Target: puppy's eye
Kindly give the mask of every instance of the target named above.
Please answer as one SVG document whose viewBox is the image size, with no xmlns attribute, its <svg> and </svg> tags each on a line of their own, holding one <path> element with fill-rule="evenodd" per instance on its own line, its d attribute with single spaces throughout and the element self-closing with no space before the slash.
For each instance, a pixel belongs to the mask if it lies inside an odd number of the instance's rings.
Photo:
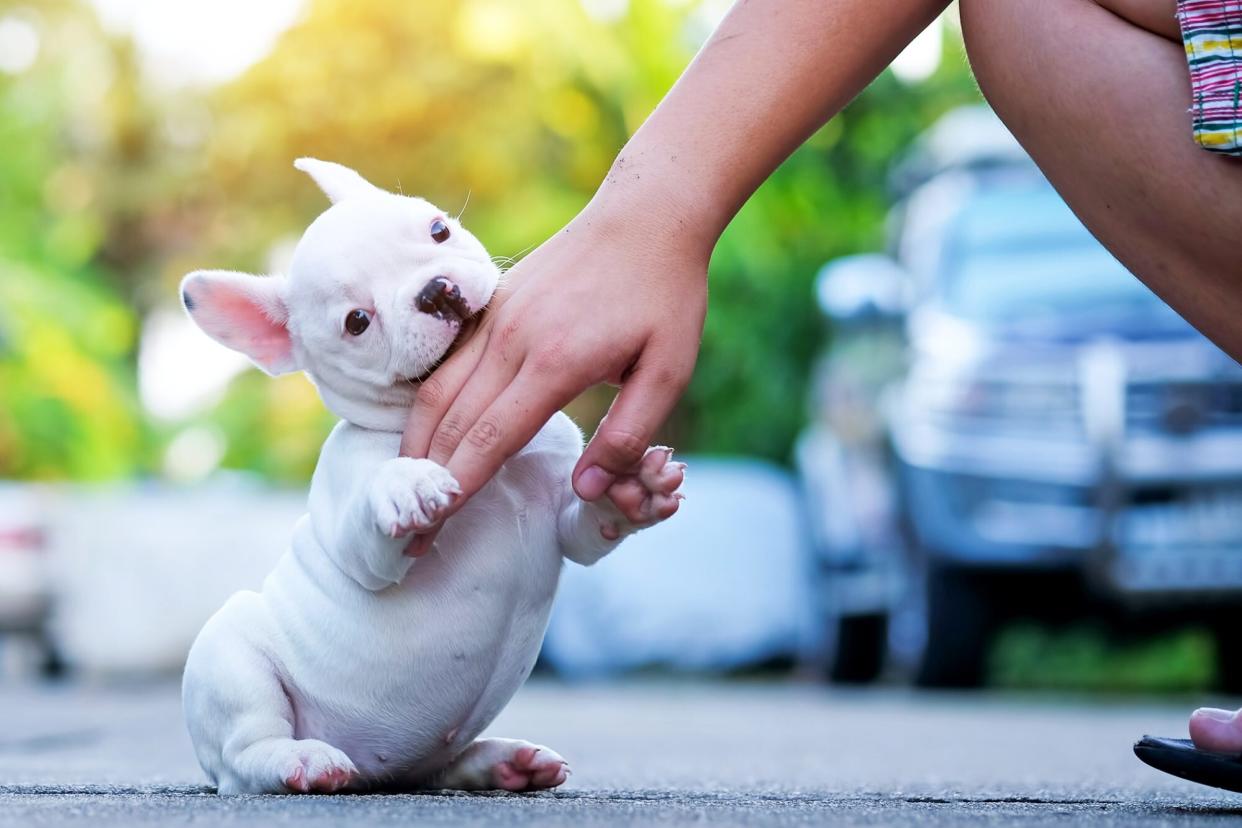
<svg viewBox="0 0 1242 828">
<path fill-rule="evenodd" d="M 345 329 L 351 336 L 358 336 L 365 332 L 369 326 L 371 319 L 369 312 L 359 309 L 355 309 L 348 314 L 345 320 Z"/>
<path fill-rule="evenodd" d="M 442 243 L 448 240 L 451 234 L 448 226 L 442 219 L 438 219 L 433 220 L 430 226 L 430 234 L 433 240 L 437 243 Z"/>
</svg>

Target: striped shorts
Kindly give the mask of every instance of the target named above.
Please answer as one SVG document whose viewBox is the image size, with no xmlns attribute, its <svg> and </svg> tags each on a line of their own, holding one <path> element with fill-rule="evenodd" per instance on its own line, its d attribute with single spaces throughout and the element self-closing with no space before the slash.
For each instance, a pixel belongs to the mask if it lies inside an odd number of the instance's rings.
<svg viewBox="0 0 1242 828">
<path fill-rule="evenodd" d="M 1194 140 L 1205 150 L 1232 155 L 1242 155 L 1242 108 L 1239 101 L 1242 96 L 1242 0 L 1177 0 L 1177 14 L 1189 66 L 1192 91 L 1192 115 Z"/>
</svg>

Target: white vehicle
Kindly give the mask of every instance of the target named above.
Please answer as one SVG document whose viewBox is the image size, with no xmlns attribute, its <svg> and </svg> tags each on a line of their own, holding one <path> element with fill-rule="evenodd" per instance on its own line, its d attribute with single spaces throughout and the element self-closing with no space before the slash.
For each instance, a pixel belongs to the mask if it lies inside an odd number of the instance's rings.
<svg viewBox="0 0 1242 828">
<path fill-rule="evenodd" d="M 14 483 L 0 484 L 0 647 L 16 637 L 32 639 L 39 649 L 42 669 L 46 673 L 60 672 L 60 659 L 50 637 L 48 624 L 52 603 L 51 577 L 42 507 L 38 495 L 30 488 Z"/>
</svg>

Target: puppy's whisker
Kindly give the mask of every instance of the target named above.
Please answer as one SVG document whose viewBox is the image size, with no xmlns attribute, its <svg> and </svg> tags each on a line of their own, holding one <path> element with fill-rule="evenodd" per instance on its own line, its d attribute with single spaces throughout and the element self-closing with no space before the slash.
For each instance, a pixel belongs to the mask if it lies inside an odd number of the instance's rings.
<svg viewBox="0 0 1242 828">
<path fill-rule="evenodd" d="M 502 270 L 502 278 L 519 260 L 519 259 L 535 247 L 535 244 L 532 244 L 511 256 L 491 256 L 492 263 Z"/>
<path fill-rule="evenodd" d="M 468 190 L 467 195 L 463 204 L 456 216 L 456 220 L 460 221 L 461 217 L 464 213 L 469 203 L 472 192 L 472 190 Z"/>
<path fill-rule="evenodd" d="M 537 243 L 532 243 L 525 248 L 520 251 L 512 257 L 515 261 L 536 247 Z"/>
</svg>

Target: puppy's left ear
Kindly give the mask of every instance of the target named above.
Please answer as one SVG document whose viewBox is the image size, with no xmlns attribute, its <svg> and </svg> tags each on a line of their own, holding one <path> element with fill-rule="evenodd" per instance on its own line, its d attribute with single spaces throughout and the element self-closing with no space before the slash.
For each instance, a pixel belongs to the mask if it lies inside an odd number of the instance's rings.
<svg viewBox="0 0 1242 828">
<path fill-rule="evenodd" d="M 367 194 L 383 193 L 384 191 L 369 182 L 354 170 L 337 163 L 304 157 L 294 161 L 295 168 L 308 173 L 333 204 L 351 197 Z"/>
<path fill-rule="evenodd" d="M 288 312 L 285 300 L 286 279 L 278 276 L 264 277 L 226 271 L 197 271 L 186 276 L 181 285 L 181 295 L 184 307 L 191 318 L 208 336 L 220 343 L 247 356 L 266 373 L 275 375 L 299 370 L 288 326 Z"/>
</svg>

